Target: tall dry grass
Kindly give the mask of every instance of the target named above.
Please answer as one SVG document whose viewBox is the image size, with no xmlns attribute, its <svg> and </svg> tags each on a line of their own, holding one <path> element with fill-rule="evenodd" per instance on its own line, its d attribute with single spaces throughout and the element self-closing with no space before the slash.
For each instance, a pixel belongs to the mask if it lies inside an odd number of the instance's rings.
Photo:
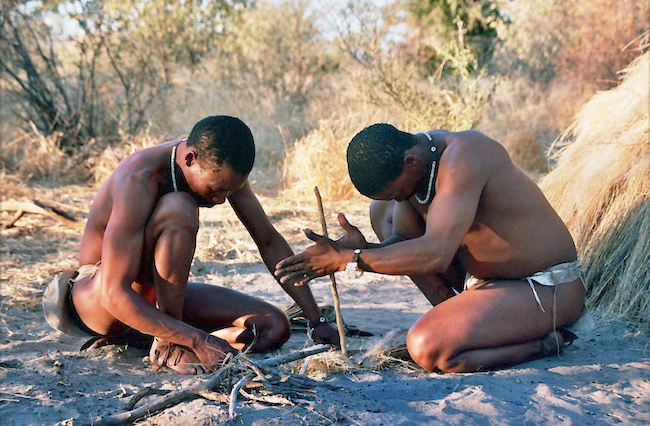
<svg viewBox="0 0 650 426">
<path fill-rule="evenodd" d="M 26 183 L 32 181 L 36 181 L 53 183 L 65 181 L 97 183 L 102 183 L 112 172 L 123 158 L 132 153 L 170 139 L 163 137 L 154 137 L 148 134 L 132 135 L 123 135 L 118 142 L 109 138 L 93 138 L 80 147 L 69 152 L 60 145 L 60 133 L 55 133 L 45 136 L 34 127 L 31 132 L 25 132 L 19 131 L 19 136 L 9 142 L 3 142 L 0 146 L 0 168 L 7 175 Z"/>
<path fill-rule="evenodd" d="M 362 197 L 355 188 L 350 179 L 347 168 L 346 154 L 348 145 L 353 136 L 369 124 L 368 114 L 335 115 L 328 119 L 319 120 L 317 127 L 303 137 L 295 141 L 287 152 L 283 169 L 283 176 L 285 188 L 282 196 L 295 199 L 307 199 L 312 200 L 314 196 L 314 187 L 318 186 L 320 192 L 325 200 L 347 200 Z"/>
<path fill-rule="evenodd" d="M 405 131 L 414 132 L 431 129 L 434 125 L 420 119 L 415 120 L 410 112 L 397 108 L 378 107 L 360 102 L 356 104 L 355 112 L 348 110 L 331 114 L 329 118 L 319 120 L 317 126 L 303 137 L 288 145 L 283 168 L 284 196 L 300 200 L 314 200 L 314 187 L 318 186 L 324 200 L 331 201 L 354 200 L 365 200 L 352 183 L 348 173 L 346 156 L 348 144 L 357 133 L 373 123 L 388 122 Z"/>
<path fill-rule="evenodd" d="M 482 107 L 481 118 L 476 128 L 503 144 L 514 162 L 520 167 L 529 172 L 548 173 L 548 159 L 546 153 L 552 143 L 571 123 L 577 111 L 593 92 L 593 86 L 577 81 L 555 81 L 546 86 L 521 76 L 502 79 L 498 82 L 490 100 Z"/>
<path fill-rule="evenodd" d="M 18 135 L 13 139 L 0 144 L 0 169 L 8 170 L 21 179 L 27 181 L 34 179 L 60 180 L 69 178 L 74 173 L 75 165 L 73 159 L 63 151 L 61 144 L 61 132 L 56 132 L 49 135 L 43 135 L 31 122 L 31 132 L 17 130 Z"/>
<path fill-rule="evenodd" d="M 575 122 L 558 141 L 557 167 L 539 183 L 551 203 L 566 223 L 577 244 L 579 255 L 586 264 L 588 287 L 587 304 L 606 317 L 631 319 L 646 322 L 650 321 L 650 119 L 649 83 L 650 69 L 650 52 L 646 52 L 632 63 L 623 73 L 624 79 L 616 88 L 596 94 L 584 105 Z"/>
</svg>

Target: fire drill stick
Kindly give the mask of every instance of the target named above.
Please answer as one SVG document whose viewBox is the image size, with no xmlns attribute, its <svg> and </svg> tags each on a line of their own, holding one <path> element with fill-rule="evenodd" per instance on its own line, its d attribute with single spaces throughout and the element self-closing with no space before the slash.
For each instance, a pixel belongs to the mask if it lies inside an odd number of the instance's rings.
<svg viewBox="0 0 650 426">
<path fill-rule="evenodd" d="M 334 302 L 334 306 L 336 317 L 337 327 L 340 339 L 341 352 L 344 357 L 348 356 L 345 339 L 344 323 L 340 308 L 340 303 L 335 276 L 332 272 L 329 276 L 331 283 L 331 289 Z M 317 186 L 314 189 L 317 200 L 321 223 L 324 237 L 328 237 L 327 226 L 323 208 L 322 199 Z"/>
</svg>

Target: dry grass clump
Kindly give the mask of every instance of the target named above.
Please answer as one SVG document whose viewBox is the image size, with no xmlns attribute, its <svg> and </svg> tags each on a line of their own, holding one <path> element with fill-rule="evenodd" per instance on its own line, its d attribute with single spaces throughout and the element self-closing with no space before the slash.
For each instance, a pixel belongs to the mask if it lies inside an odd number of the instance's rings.
<svg viewBox="0 0 650 426">
<path fill-rule="evenodd" d="M 73 160 L 62 150 L 60 141 L 61 133 L 55 133 L 45 136 L 32 124 L 32 132 L 20 132 L 18 137 L 11 141 L 1 143 L 0 148 L 0 167 L 8 169 L 25 181 L 36 179 L 58 180 L 69 176 L 74 166 Z"/>
<path fill-rule="evenodd" d="M 522 77 L 500 80 L 489 102 L 484 105 L 481 112 L 482 117 L 476 128 L 503 144 L 514 162 L 523 169 L 530 172 L 543 173 L 548 172 L 548 162 L 546 152 L 554 139 L 571 124 L 576 112 L 593 91 L 593 87 L 577 81 L 568 81 L 554 82 L 546 87 Z"/>
<path fill-rule="evenodd" d="M 408 355 L 405 342 L 407 330 L 396 330 L 388 331 L 383 337 L 370 340 L 366 344 L 362 344 L 360 349 L 350 349 L 350 357 L 345 359 L 339 351 L 329 351 L 314 355 L 296 365 L 296 371 L 304 369 L 302 372 L 310 376 L 319 377 L 340 373 L 349 373 L 361 371 L 374 371 L 388 369 L 395 369 L 406 372 L 421 371 L 419 367 L 411 361 Z M 354 346 L 354 338 L 348 345 Z"/>
<path fill-rule="evenodd" d="M 125 135 L 116 144 L 114 139 L 108 138 L 91 139 L 87 141 L 79 148 L 66 152 L 61 145 L 61 133 L 55 133 L 45 136 L 33 125 L 31 132 L 22 132 L 15 140 L 0 144 L 0 168 L 4 169 L 25 182 L 32 180 L 47 180 L 51 182 L 66 180 L 84 181 L 88 180 L 94 183 L 101 183 L 109 176 L 123 158 L 137 151 L 154 145 L 168 139 L 154 137 L 148 134 L 132 135 Z"/>
<path fill-rule="evenodd" d="M 296 142 L 288 151 L 285 159 L 283 172 L 285 187 L 284 196 L 296 199 L 314 199 L 314 187 L 318 186 L 324 200 L 334 200 L 362 198 L 349 178 L 346 158 L 347 146 L 356 133 L 372 123 L 364 114 L 351 114 L 339 117 L 335 115 L 329 119 L 320 120 L 317 127 Z"/>
<path fill-rule="evenodd" d="M 558 159 L 557 167 L 541 181 L 540 185 L 551 203 L 566 223 L 577 244 L 579 255 L 586 263 L 588 287 L 587 304 L 607 317 L 620 317 L 641 321 L 650 320 L 650 207 L 650 105 L 649 98 L 650 52 L 646 52 L 624 71 L 625 78 L 618 87 L 595 95 L 582 109 L 576 121 L 560 139 L 556 145 L 562 148 L 555 155 Z"/>
</svg>

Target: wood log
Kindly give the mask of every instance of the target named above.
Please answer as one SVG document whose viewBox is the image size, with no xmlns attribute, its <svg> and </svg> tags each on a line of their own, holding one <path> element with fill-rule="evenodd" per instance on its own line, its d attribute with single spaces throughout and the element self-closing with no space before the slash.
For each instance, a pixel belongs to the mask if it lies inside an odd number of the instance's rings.
<svg viewBox="0 0 650 426">
<path fill-rule="evenodd" d="M 0 202 L 0 211 L 16 211 L 17 213 L 8 224 L 5 224 L 4 229 L 14 226 L 15 222 L 25 213 L 37 214 L 46 216 L 58 222 L 70 227 L 76 227 L 79 225 L 79 221 L 71 215 L 61 210 L 43 203 L 37 200 L 33 200 L 32 202 L 24 202 L 12 200 Z"/>
</svg>

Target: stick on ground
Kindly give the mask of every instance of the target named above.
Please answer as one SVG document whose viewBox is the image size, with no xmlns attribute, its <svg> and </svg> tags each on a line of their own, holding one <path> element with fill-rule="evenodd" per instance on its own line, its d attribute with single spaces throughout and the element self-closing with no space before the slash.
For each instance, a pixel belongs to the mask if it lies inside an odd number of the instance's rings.
<svg viewBox="0 0 650 426">
<path fill-rule="evenodd" d="M 14 225 L 17 220 L 25 213 L 37 214 L 49 217 L 65 225 L 73 228 L 79 225 L 79 222 L 71 215 L 61 210 L 38 201 L 39 200 L 33 200 L 33 202 L 23 202 L 12 200 L 0 202 L 0 211 L 17 211 L 16 215 L 12 218 L 8 224 L 4 225 L 4 228 L 8 228 Z"/>
<path fill-rule="evenodd" d="M 341 352 L 344 357 L 348 356 L 345 339 L 345 334 L 343 318 L 340 309 L 340 303 L 336 281 L 334 274 L 330 274 L 331 288 L 333 298 L 337 324 L 337 327 L 340 339 Z M 328 237 L 327 226 L 325 219 L 324 211 L 321 196 L 317 186 L 314 189 L 317 200 L 321 223 L 324 237 Z"/>
<path fill-rule="evenodd" d="M 129 424 L 187 400 L 203 397 L 209 399 L 215 400 L 212 390 L 223 380 L 225 373 L 232 368 L 236 362 L 230 362 L 209 376 L 207 380 L 203 378 L 198 378 L 197 382 L 189 386 L 171 391 L 136 408 L 115 414 L 95 417 L 89 419 L 81 418 L 64 420 L 55 425 L 59 426 L 73 424 L 77 426 L 111 426 L 129 423 Z M 259 361 L 255 365 L 271 367 L 298 360 L 330 349 L 329 345 L 316 345 L 304 349 Z M 142 392 L 143 396 L 160 393 L 150 388 Z"/>
</svg>

